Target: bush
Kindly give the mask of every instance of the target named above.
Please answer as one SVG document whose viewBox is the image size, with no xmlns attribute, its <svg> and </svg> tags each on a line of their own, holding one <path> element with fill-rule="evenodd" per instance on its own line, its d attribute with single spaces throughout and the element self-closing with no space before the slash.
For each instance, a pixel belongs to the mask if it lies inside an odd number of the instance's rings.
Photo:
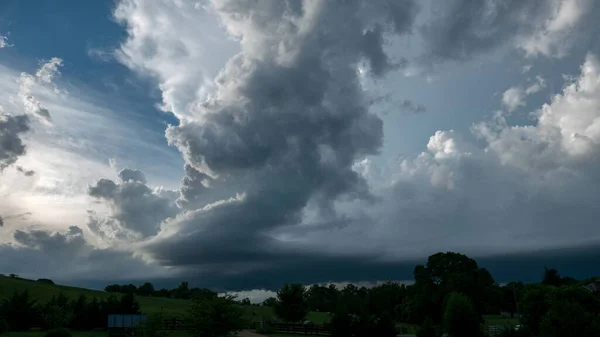
<svg viewBox="0 0 600 337">
<path fill-rule="evenodd" d="M 53 285 L 55 284 L 51 279 L 41 278 L 37 280 L 37 282 L 42 283 Z"/>
<path fill-rule="evenodd" d="M 53 329 L 48 331 L 44 336 L 45 337 L 71 337 L 71 333 L 67 330 L 62 328 L 57 328 L 59 329 Z"/>
</svg>

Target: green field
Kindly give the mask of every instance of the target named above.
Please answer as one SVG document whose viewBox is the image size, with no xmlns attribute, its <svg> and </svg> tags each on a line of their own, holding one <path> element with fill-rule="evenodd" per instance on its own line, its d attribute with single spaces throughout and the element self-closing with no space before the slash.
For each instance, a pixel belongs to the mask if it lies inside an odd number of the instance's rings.
<svg viewBox="0 0 600 337">
<path fill-rule="evenodd" d="M 11 295 L 16 290 L 28 290 L 30 295 L 43 303 L 62 292 L 69 299 L 76 299 L 83 294 L 90 300 L 94 297 L 99 299 L 108 297 L 112 294 L 102 291 L 58 285 L 53 285 L 25 279 L 16 279 L 4 276 L 0 276 L 0 298 L 4 298 Z M 138 297 L 137 298 L 144 314 L 160 313 L 162 311 L 165 317 L 181 317 L 184 313 L 188 303 L 186 300 L 154 297 Z"/>
</svg>

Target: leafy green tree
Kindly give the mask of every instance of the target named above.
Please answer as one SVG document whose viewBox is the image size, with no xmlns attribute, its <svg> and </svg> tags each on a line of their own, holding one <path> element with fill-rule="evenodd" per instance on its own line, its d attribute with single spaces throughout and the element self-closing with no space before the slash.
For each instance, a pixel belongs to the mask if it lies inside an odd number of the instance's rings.
<svg viewBox="0 0 600 337">
<path fill-rule="evenodd" d="M 531 284 L 524 287 L 523 297 L 519 303 L 519 311 L 521 315 L 521 321 L 525 329 L 533 335 L 538 336 L 540 332 L 540 325 L 543 318 L 550 308 L 550 303 L 552 299 L 552 294 L 553 288 L 549 286 L 538 284 Z"/>
<path fill-rule="evenodd" d="M 425 266 L 421 265 L 416 266 L 414 271 L 415 281 L 415 289 L 418 299 L 412 302 L 412 310 L 414 323 L 421 324 L 425 317 L 429 317 L 436 323 L 440 323 L 442 319 L 445 299 L 451 292 L 459 292 L 469 297 L 478 316 L 478 323 L 483 323 L 482 314 L 500 300 L 500 293 L 498 287 L 490 273 L 485 268 L 479 268 L 476 261 L 462 254 L 450 252 L 433 254 L 429 257 Z"/>
<path fill-rule="evenodd" d="M 400 321 L 402 312 L 401 308 L 406 298 L 406 287 L 397 283 L 391 282 L 388 282 L 374 287 L 369 290 L 367 299 L 369 312 L 379 316 L 384 315 L 388 315 L 397 321 Z"/>
<path fill-rule="evenodd" d="M 551 303 L 550 309 L 544 316 L 540 325 L 540 337 L 562 337 L 566 336 L 589 337 L 595 337 L 600 336 L 600 319 L 597 314 L 586 311 L 582 305 L 576 302 L 562 299 Z"/>
<path fill-rule="evenodd" d="M 137 294 L 141 296 L 152 296 L 155 291 L 153 284 L 148 282 L 146 282 L 140 286 L 137 290 Z"/>
<path fill-rule="evenodd" d="M 225 295 L 227 296 L 205 297 L 197 297 L 193 298 L 186 314 L 186 321 L 193 337 L 225 337 L 236 333 L 242 330 L 247 324 L 243 317 L 243 310 L 235 301 L 235 296 Z"/>
<path fill-rule="evenodd" d="M 11 331 L 25 331 L 32 327 L 34 323 L 38 320 L 39 314 L 37 306 L 36 307 L 37 300 L 32 298 L 27 290 L 21 291 L 15 290 L 12 295 L 2 301 L 0 305 L 0 317 L 3 317 L 7 321 Z"/>
<path fill-rule="evenodd" d="M 242 304 L 240 305 L 249 306 L 253 303 L 251 303 L 249 298 L 244 298 L 240 303 Z"/>
<path fill-rule="evenodd" d="M 308 309 L 306 301 L 306 288 L 300 284 L 285 284 L 277 293 L 277 301 L 274 308 L 275 314 L 281 319 L 285 321 L 294 323 L 303 320 L 308 313 Z"/>
<path fill-rule="evenodd" d="M 449 295 L 443 320 L 444 328 L 447 333 L 450 337 L 462 337 L 467 336 L 476 337 L 482 335 L 482 331 L 479 323 L 478 316 L 469 298 L 463 294 L 453 293 Z"/>
</svg>

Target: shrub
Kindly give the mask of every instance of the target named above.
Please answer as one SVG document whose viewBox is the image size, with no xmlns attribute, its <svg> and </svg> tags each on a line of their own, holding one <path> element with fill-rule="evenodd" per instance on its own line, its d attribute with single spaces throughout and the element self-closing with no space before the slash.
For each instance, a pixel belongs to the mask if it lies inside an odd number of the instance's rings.
<svg viewBox="0 0 600 337">
<path fill-rule="evenodd" d="M 56 328 L 58 329 L 54 329 L 50 330 L 44 334 L 44 337 L 71 337 L 71 333 L 67 330 L 62 328 Z"/>
<path fill-rule="evenodd" d="M 42 283 L 54 285 L 55 284 L 51 279 L 41 278 L 37 280 L 37 282 Z"/>
</svg>

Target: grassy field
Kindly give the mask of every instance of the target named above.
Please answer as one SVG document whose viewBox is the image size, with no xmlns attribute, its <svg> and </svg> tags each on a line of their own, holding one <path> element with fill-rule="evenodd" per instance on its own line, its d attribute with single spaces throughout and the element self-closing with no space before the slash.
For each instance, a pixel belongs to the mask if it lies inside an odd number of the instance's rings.
<svg viewBox="0 0 600 337">
<path fill-rule="evenodd" d="M 259 322 L 262 318 L 267 319 L 274 318 L 275 316 L 272 308 L 268 307 L 247 306 L 244 307 L 245 315 L 243 315 L 252 321 Z M 307 318 L 307 319 L 316 324 L 323 324 L 327 322 L 328 318 L 327 313 L 321 312 L 309 312 Z"/>
<path fill-rule="evenodd" d="M 99 299 L 108 297 L 112 294 L 102 291 L 58 285 L 53 285 L 25 279 L 15 279 L 4 276 L 0 276 L 0 299 L 9 296 L 16 290 L 28 290 L 30 295 L 43 303 L 62 292 L 68 299 L 76 299 L 83 294 L 90 300 L 95 297 Z M 160 313 L 162 310 L 164 317 L 182 317 L 189 302 L 185 300 L 155 297 L 138 297 L 137 298 L 144 314 Z"/>
</svg>

